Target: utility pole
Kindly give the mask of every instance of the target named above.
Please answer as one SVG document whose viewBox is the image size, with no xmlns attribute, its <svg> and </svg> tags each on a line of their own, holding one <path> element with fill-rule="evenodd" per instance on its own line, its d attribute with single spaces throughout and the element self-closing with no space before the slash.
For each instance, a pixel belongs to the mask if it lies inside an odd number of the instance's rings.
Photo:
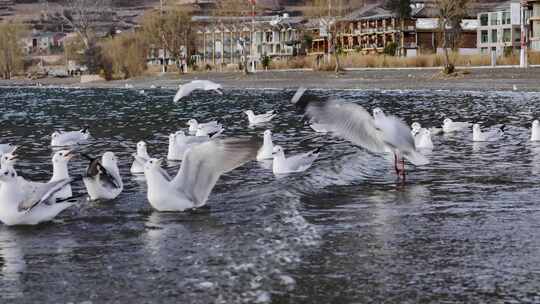
<svg viewBox="0 0 540 304">
<path fill-rule="evenodd" d="M 527 0 L 521 0 L 521 40 L 520 61 L 520 67 L 522 68 L 526 68 L 528 67 L 527 56 L 527 27 L 525 23 L 526 23 L 526 12 Z"/>
<path fill-rule="evenodd" d="M 162 64 L 162 73 L 166 73 L 166 64 L 165 59 L 166 61 L 164 42 L 164 37 L 165 37 L 163 33 L 164 29 L 163 28 L 163 0 L 160 0 L 160 23 L 162 39 L 161 38 Z"/>
</svg>

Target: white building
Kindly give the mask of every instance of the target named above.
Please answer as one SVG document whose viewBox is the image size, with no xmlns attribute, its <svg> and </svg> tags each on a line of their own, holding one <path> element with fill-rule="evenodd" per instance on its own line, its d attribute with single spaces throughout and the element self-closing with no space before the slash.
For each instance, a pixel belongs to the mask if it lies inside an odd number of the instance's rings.
<svg viewBox="0 0 540 304">
<path fill-rule="evenodd" d="M 505 49 L 511 51 L 520 49 L 521 39 L 521 20 L 520 15 L 521 9 L 519 1 L 510 1 L 500 6 L 496 7 L 494 11 L 490 12 L 483 12 L 478 14 L 477 45 L 480 53 L 487 53 L 495 49 L 499 56 L 505 53 Z"/>
</svg>

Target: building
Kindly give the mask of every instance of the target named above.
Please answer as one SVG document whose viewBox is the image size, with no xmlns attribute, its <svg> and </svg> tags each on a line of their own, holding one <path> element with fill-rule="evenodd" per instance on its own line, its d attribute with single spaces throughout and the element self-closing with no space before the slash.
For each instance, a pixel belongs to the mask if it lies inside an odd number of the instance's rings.
<svg viewBox="0 0 540 304">
<path fill-rule="evenodd" d="M 494 11 L 488 12 L 482 12 L 478 14 L 478 18 L 477 43 L 480 53 L 485 54 L 492 50 L 496 51 L 498 55 L 503 55 L 507 51 L 517 50 L 521 48 L 521 7 L 519 1 L 512 1 L 496 7 Z"/>
<path fill-rule="evenodd" d="M 525 0 L 527 5 L 528 13 L 528 22 L 529 46 L 532 51 L 540 51 L 540 0 Z"/>
<path fill-rule="evenodd" d="M 65 33 L 57 32 L 40 32 L 33 30 L 31 35 L 23 39 L 24 50 L 26 54 L 52 54 L 57 53 L 63 51 L 64 43 L 67 36 Z"/>
<path fill-rule="evenodd" d="M 278 60 L 296 55 L 301 44 L 299 28 L 304 18 L 292 17 L 285 14 L 280 16 L 233 17 L 194 16 L 193 20 L 198 24 L 196 58 L 205 63 L 225 65 L 239 63 L 245 60 L 259 63 L 265 55 Z"/>
</svg>

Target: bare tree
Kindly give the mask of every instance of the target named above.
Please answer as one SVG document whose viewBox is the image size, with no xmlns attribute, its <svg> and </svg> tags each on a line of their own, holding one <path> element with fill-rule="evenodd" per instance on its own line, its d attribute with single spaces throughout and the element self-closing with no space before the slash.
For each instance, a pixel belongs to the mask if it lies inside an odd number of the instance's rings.
<svg viewBox="0 0 540 304">
<path fill-rule="evenodd" d="M 439 32 L 441 33 L 442 47 L 444 52 L 445 60 L 444 73 L 449 74 L 454 73 L 455 67 L 450 57 L 449 50 L 451 33 L 457 31 L 463 19 L 467 14 L 467 10 L 472 0 L 436 0 L 437 10 L 438 8 L 439 28 Z"/>
<path fill-rule="evenodd" d="M 13 23 L 0 23 L 0 76 L 6 79 L 10 79 L 13 75 L 15 73 L 22 70 L 23 66 L 23 51 L 20 43 L 21 39 L 26 31 L 25 27 L 19 24 Z"/>
<path fill-rule="evenodd" d="M 77 33 L 83 43 L 85 50 L 92 48 L 95 42 L 95 31 L 100 22 L 112 22 L 112 18 L 111 0 L 65 0 L 62 7 L 61 12 L 57 12 L 53 14 L 48 14 L 53 18 L 58 18 L 67 25 L 73 29 L 73 31 Z"/>
</svg>

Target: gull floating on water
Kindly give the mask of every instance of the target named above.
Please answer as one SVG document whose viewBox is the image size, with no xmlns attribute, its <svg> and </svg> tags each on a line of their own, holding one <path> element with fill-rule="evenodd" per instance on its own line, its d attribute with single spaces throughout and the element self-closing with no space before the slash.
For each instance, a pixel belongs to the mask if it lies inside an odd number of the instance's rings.
<svg viewBox="0 0 540 304">
<path fill-rule="evenodd" d="M 78 131 L 68 131 L 70 132 L 55 131 L 51 136 L 51 146 L 55 147 L 64 146 L 70 146 L 82 144 L 88 141 L 90 134 L 87 127 L 86 127 Z"/>
<path fill-rule="evenodd" d="M 263 134 L 263 145 L 259 150 L 256 158 L 258 161 L 270 159 L 273 159 L 273 150 L 274 146 L 272 140 L 272 133 L 270 130 L 266 130 Z"/>
<path fill-rule="evenodd" d="M 206 204 L 209 195 L 220 175 L 234 169 L 255 158 L 260 145 L 260 139 L 244 139 L 231 138 L 227 139 L 215 139 L 193 147 L 185 154 L 178 174 L 170 181 L 161 174 L 161 160 L 152 158 L 145 163 L 145 175 L 148 187 L 147 195 L 150 205 L 158 211 L 183 211 L 188 209 L 201 207 Z"/>
<path fill-rule="evenodd" d="M 46 183 L 36 183 L 28 181 L 23 178 L 19 177 L 13 167 L 8 167 L 0 168 L 0 180 L 1 184 L 0 191 L 0 221 L 6 225 L 33 225 L 51 220 L 62 211 L 75 204 L 64 202 L 54 202 L 54 196 L 65 187 L 70 184 L 72 180 L 68 178 Z M 54 203 L 50 203 L 51 199 Z"/>
<path fill-rule="evenodd" d="M 137 144 L 137 152 L 136 152 L 134 160 L 130 169 L 131 174 L 143 174 L 144 172 L 144 162 L 140 162 L 140 159 L 147 160 L 150 158 L 147 151 L 147 146 L 145 142 L 140 140 Z"/>
<path fill-rule="evenodd" d="M 92 200 L 111 200 L 116 198 L 123 190 L 123 183 L 119 173 L 117 162 L 117 159 L 113 152 L 105 152 L 101 158 L 92 158 L 83 154 L 90 162 L 83 180 L 91 201 Z"/>
<path fill-rule="evenodd" d="M 417 149 L 421 149 L 432 150 L 434 147 L 431 137 L 431 130 L 422 127 L 414 137 L 415 143 L 415 145 Z"/>
<path fill-rule="evenodd" d="M 326 101 L 320 100 L 315 96 L 309 96 L 303 93 L 306 89 L 300 88 L 291 101 L 296 104 L 297 108 L 315 123 L 323 124 L 334 135 L 345 139 L 374 153 L 381 153 L 390 152 L 394 154 L 395 166 L 397 175 L 405 176 L 404 158 L 409 160 L 413 164 L 417 166 L 425 165 L 430 162 L 426 157 L 416 150 L 414 139 L 412 136 L 410 128 L 401 120 L 393 116 L 388 116 L 383 113 L 381 109 L 374 109 L 374 118 L 361 106 L 357 104 L 349 102 L 336 100 L 330 100 Z M 401 160 L 402 168 L 398 168 L 398 164 Z"/>
<path fill-rule="evenodd" d="M 411 133 L 413 136 L 417 136 L 415 135 L 418 134 L 421 129 L 426 129 L 422 127 L 420 123 L 416 122 L 413 122 L 411 125 Z M 432 127 L 428 129 L 430 131 L 431 135 L 438 135 L 442 133 L 443 133 L 443 129 L 441 128 Z"/>
<path fill-rule="evenodd" d="M 220 124 L 216 121 L 212 121 L 204 123 L 198 123 L 196 119 L 190 119 L 187 123 L 189 127 L 189 130 L 190 134 L 194 134 L 197 136 L 207 136 L 210 134 L 216 133 L 220 133 L 224 130 L 221 124 Z M 199 135 L 196 134 L 199 133 Z"/>
<path fill-rule="evenodd" d="M 471 126 L 471 123 L 467 122 L 455 122 L 451 119 L 450 118 L 446 118 L 443 122 L 443 126 L 442 128 L 444 133 L 449 133 L 461 131 L 467 129 Z"/>
<path fill-rule="evenodd" d="M 531 141 L 540 141 L 540 123 L 538 120 L 534 120 L 532 123 L 531 130 Z"/>
<path fill-rule="evenodd" d="M 247 116 L 248 118 L 249 124 L 253 126 L 254 125 L 266 123 L 272 120 L 277 114 L 274 114 L 274 111 L 269 111 L 265 113 L 256 115 L 252 110 L 248 110 L 244 112 Z"/>
<path fill-rule="evenodd" d="M 280 146 L 275 146 L 273 150 L 273 156 L 274 156 L 272 169 L 274 174 L 284 174 L 302 172 L 310 168 L 314 161 L 318 158 L 319 154 L 319 149 L 314 150 L 309 152 L 286 157 L 283 148 Z"/>
<path fill-rule="evenodd" d="M 178 131 L 175 133 L 171 133 L 169 136 L 169 142 L 167 158 L 168 160 L 177 161 L 181 161 L 183 158 L 186 151 L 190 148 L 197 145 L 201 144 L 210 140 L 210 137 L 206 136 L 186 136 L 183 131 Z"/>
<path fill-rule="evenodd" d="M 504 134 L 505 125 L 502 125 L 501 127 L 483 132 L 482 133 L 481 128 L 479 124 L 474 124 L 473 127 L 473 141 L 476 142 L 487 142 L 496 141 L 500 139 L 501 139 Z"/>
<path fill-rule="evenodd" d="M 177 102 L 184 97 L 187 96 L 196 90 L 214 91 L 221 95 L 223 94 L 221 85 L 208 80 L 195 80 L 183 85 L 179 85 L 179 89 L 174 97 L 173 102 Z"/>
</svg>

